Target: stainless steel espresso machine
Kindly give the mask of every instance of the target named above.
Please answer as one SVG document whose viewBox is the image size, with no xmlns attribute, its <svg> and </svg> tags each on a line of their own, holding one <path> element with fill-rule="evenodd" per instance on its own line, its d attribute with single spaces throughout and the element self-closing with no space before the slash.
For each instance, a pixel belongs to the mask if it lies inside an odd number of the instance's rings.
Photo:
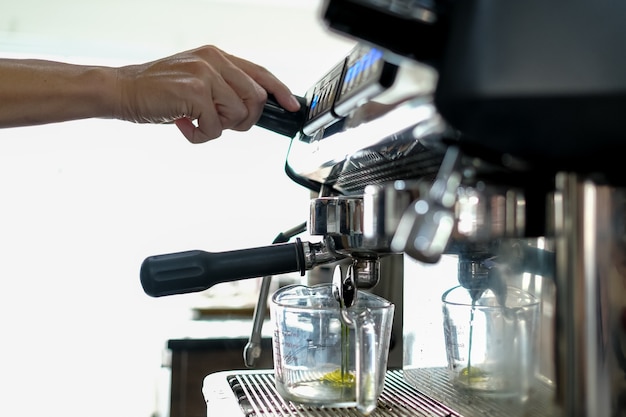
<svg viewBox="0 0 626 417">
<path fill-rule="evenodd" d="M 322 7 L 322 20 L 331 30 L 360 41 L 357 47 L 319 79 L 302 98 L 303 110 L 297 114 L 287 113 L 270 100 L 259 124 L 292 138 L 285 166 L 288 177 L 314 192 L 306 229 L 319 240 L 289 242 L 303 229 L 298 227 L 271 246 L 219 253 L 197 250 L 147 257 L 141 268 L 141 282 L 149 295 L 160 296 L 204 290 L 220 282 L 299 271 L 304 275 L 333 264 L 348 265 L 342 285 L 374 291 L 390 282 L 402 283 L 401 313 L 402 369 L 390 369 L 374 416 L 564 416 L 609 417 L 626 415 L 626 176 L 622 171 L 626 146 L 626 32 L 622 28 L 626 4 L 588 0 L 562 2 L 482 0 L 328 0 Z M 522 395 L 503 398 L 494 390 L 487 393 L 460 389 L 449 377 L 454 362 L 468 347 L 459 341 L 463 326 L 449 326 L 444 294 L 452 286 L 459 286 L 470 299 L 472 309 L 487 295 L 506 313 L 509 295 L 520 290 L 536 301 L 537 320 L 527 320 L 504 340 L 488 338 L 480 349 L 490 351 L 500 344 L 516 347 L 508 352 L 507 362 L 529 357 L 506 382 L 530 374 Z M 359 415 L 357 411 L 303 407 L 281 400 L 272 385 L 272 371 L 255 370 L 207 376 L 204 388 L 209 414 L 259 416 L 314 415 Z M 264 284 L 255 322 L 263 315 L 268 286 Z M 245 361 L 253 364 L 256 345 L 252 337 Z M 469 382 L 483 378 L 467 366 L 464 371 Z M 521 335 L 529 341 L 519 350 Z"/>
</svg>

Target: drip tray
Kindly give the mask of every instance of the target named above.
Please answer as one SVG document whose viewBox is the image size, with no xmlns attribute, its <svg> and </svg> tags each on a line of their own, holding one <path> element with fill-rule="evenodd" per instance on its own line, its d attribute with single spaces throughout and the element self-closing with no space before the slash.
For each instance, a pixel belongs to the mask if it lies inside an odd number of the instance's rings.
<svg viewBox="0 0 626 417">
<path fill-rule="evenodd" d="M 332 416 L 351 417 L 363 417 L 356 409 L 346 408 L 318 408 L 298 405 L 282 399 L 275 389 L 273 371 L 227 371 L 208 375 L 204 381 L 203 392 L 207 405 L 208 415 L 218 415 L 228 417 L 242 416 L 249 417 L 269 417 L 302 416 L 328 417 Z M 377 408 L 369 415 L 373 417 L 394 416 L 400 417 L 419 416 L 446 417 L 461 417 L 458 413 L 425 395 L 406 383 L 401 370 L 387 371 L 384 390 L 379 399 Z"/>
</svg>

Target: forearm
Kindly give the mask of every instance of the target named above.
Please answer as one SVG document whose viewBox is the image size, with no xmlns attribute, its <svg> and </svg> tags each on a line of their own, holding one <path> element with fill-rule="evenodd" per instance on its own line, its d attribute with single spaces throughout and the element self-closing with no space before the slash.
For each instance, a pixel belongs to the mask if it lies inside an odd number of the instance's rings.
<svg viewBox="0 0 626 417">
<path fill-rule="evenodd" d="M 224 129 L 242 131 L 250 129 L 259 119 L 269 92 L 289 111 L 298 111 L 300 104 L 287 87 L 266 69 L 256 64 L 228 54 L 213 46 L 208 45 L 147 63 L 118 67 L 84 66 L 41 60 L 0 59 L 0 127 L 13 127 L 91 118 L 113 118 L 138 123 L 174 123 L 191 143 L 199 143 L 219 137 Z"/>
<path fill-rule="evenodd" d="M 113 118 L 118 111 L 119 99 L 115 69 L 107 67 L 83 66 L 40 60 L 26 60 L 0 59 L 0 127 L 10 127 L 49 123 L 95 117 L 104 118 Z"/>
</svg>

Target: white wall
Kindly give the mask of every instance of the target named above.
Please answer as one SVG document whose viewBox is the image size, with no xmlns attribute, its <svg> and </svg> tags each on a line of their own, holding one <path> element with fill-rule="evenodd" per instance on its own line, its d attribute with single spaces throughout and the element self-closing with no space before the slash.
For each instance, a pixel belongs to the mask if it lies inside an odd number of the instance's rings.
<svg viewBox="0 0 626 417">
<path fill-rule="evenodd" d="M 197 300 L 191 295 L 151 299 L 142 292 L 138 277 L 139 264 L 146 256 L 190 249 L 218 251 L 269 244 L 277 233 L 306 220 L 308 192 L 290 181 L 282 171 L 289 140 L 255 127 L 247 133 L 226 132 L 220 139 L 201 145 L 189 145 L 174 126 L 147 126 L 114 121 L 90 120 L 44 126 L 0 130 L 0 388 L 0 415 L 23 416 L 50 415 L 104 417 L 151 416 L 168 394 L 156 390 L 165 340 L 180 335 L 180 323 L 188 318 L 190 305 Z M 2 6 L 0 17 L 0 56 L 27 56 L 116 65 L 146 60 L 209 43 L 268 67 L 300 95 L 353 46 L 353 42 L 326 33 L 317 16 L 319 1 L 227 1 L 193 0 L 181 2 L 101 0 L 59 1 L 23 0 Z"/>
</svg>

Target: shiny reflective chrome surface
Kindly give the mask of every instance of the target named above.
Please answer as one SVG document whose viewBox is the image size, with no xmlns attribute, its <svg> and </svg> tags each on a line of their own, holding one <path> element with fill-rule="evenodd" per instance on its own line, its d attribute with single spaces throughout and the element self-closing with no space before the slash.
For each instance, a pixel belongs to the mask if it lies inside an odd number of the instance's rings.
<svg viewBox="0 0 626 417">
<path fill-rule="evenodd" d="M 555 195 L 555 226 L 557 265 L 557 311 L 556 330 L 557 398 L 563 405 L 564 414 L 568 416 L 626 416 L 626 307 L 626 190 L 598 184 L 587 178 L 571 174 L 560 174 Z"/>
<path fill-rule="evenodd" d="M 391 105 L 372 102 L 360 107 L 351 115 L 311 137 L 303 135 L 292 140 L 286 162 L 294 176 L 330 186 L 335 190 L 346 195 L 363 193 L 364 186 L 392 181 L 396 179 L 405 180 L 413 178 L 434 177 L 438 169 L 445 150 L 441 143 L 442 137 L 455 136 L 437 113 L 429 97 L 417 97 Z"/>
<path fill-rule="evenodd" d="M 339 252 L 344 252 L 348 254 L 353 250 L 358 249 L 365 250 L 363 239 L 363 199 L 359 197 L 340 197 L 323 197 L 312 200 L 310 204 L 309 227 L 309 231 L 312 235 L 337 237 L 339 241 L 334 248 Z M 378 248 L 370 248 L 374 251 Z"/>
</svg>

